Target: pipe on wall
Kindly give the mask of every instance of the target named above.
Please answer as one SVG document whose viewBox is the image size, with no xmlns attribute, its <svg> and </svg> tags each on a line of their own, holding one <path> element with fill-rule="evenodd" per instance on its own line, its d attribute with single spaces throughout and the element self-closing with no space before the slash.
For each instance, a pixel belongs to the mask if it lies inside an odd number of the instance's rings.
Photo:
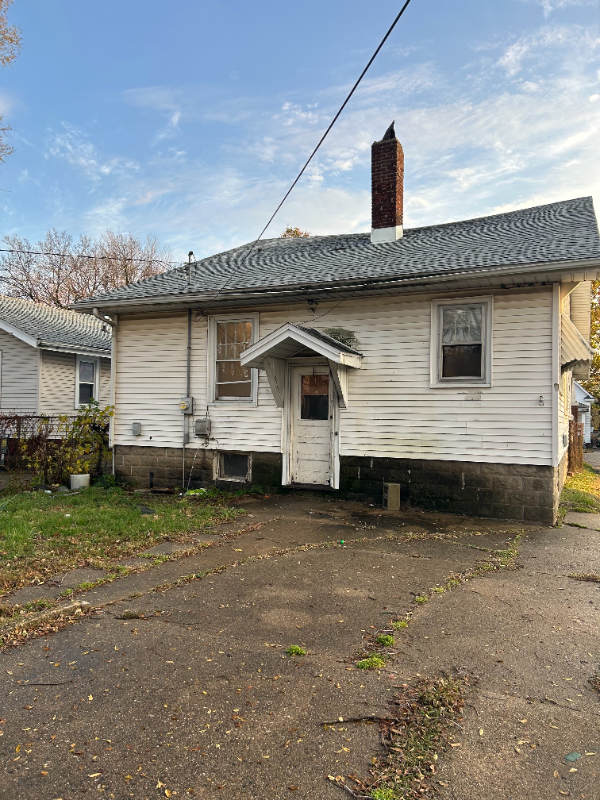
<svg viewBox="0 0 600 800">
<path fill-rule="evenodd" d="M 191 358 L 192 336 L 192 310 L 191 307 L 188 311 L 187 338 L 186 369 L 186 388 L 185 397 L 190 397 L 191 387 Z M 182 487 L 185 491 L 185 459 L 188 430 L 188 415 L 184 413 L 183 416 L 182 458 Z"/>
</svg>

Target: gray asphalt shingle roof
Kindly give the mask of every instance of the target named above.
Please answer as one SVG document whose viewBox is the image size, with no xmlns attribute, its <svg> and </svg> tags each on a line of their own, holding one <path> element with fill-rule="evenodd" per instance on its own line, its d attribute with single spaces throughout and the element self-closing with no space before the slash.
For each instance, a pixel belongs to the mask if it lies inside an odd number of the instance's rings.
<svg viewBox="0 0 600 800">
<path fill-rule="evenodd" d="M 117 301 L 155 298 L 187 293 L 214 293 L 226 283 L 226 292 L 321 284 L 333 284 L 355 279 L 376 279 L 439 276 L 479 269 L 600 258 L 600 236 L 591 196 L 476 219 L 405 230 L 403 238 L 395 242 L 372 245 L 369 233 L 284 239 L 279 238 L 260 241 L 246 259 L 251 243 L 205 258 L 192 265 L 189 290 L 187 284 L 187 267 L 180 267 L 113 291 L 95 299 Z"/>
<path fill-rule="evenodd" d="M 73 311 L 51 307 L 29 301 L 4 296 L 0 296 L 0 320 L 3 321 L 45 344 L 62 344 L 76 349 L 78 347 L 91 348 L 110 353 L 111 345 L 111 333 L 109 327 L 90 314 L 83 314 Z"/>
</svg>

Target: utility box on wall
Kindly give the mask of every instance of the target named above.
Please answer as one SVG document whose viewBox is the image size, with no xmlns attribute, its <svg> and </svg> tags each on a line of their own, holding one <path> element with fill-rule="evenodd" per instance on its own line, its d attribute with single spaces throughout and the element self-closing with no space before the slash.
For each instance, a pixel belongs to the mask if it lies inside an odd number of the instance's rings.
<svg viewBox="0 0 600 800">
<path fill-rule="evenodd" d="M 383 482 L 383 507 L 385 510 L 396 511 L 400 510 L 400 484 L 396 483 L 387 483 Z"/>
<path fill-rule="evenodd" d="M 181 397 L 180 402 L 180 409 L 183 414 L 188 415 L 192 415 L 193 413 L 194 401 L 193 397 L 185 396 L 186 397 Z"/>
<path fill-rule="evenodd" d="M 208 438 L 210 435 L 211 426 L 211 422 L 210 418 L 206 417 L 207 418 L 198 418 L 195 420 L 194 429 L 195 436 L 199 437 L 203 436 Z"/>
</svg>

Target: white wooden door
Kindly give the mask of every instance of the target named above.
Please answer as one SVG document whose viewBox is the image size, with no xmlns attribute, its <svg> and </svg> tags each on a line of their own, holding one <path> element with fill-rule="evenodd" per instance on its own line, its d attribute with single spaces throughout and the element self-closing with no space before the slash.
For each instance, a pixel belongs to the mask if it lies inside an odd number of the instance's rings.
<svg viewBox="0 0 600 800">
<path fill-rule="evenodd" d="M 291 482 L 299 484 L 331 485 L 332 471 L 332 425 L 333 421 L 332 396 L 332 388 L 328 367 L 292 367 L 291 372 L 292 415 L 291 436 Z"/>
</svg>

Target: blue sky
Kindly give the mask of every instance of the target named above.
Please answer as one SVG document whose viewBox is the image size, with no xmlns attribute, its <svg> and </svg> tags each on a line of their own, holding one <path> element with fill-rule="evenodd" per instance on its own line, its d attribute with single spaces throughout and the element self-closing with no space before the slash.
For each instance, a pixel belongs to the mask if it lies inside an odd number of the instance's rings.
<svg viewBox="0 0 600 800">
<path fill-rule="evenodd" d="M 13 129 L 9 139 L 17 150 L 0 169 L 0 235 L 16 233 L 36 241 L 50 227 L 94 235 L 107 228 L 155 233 L 179 259 L 192 248 L 199 257 L 249 241 L 258 234 L 399 9 L 401 0 L 308 0 L 290 5 L 268 0 L 104 0 L 99 4 L 76 0 L 15 0 L 9 18 L 23 29 L 23 50 L 13 67 L 0 71 L 0 112 Z M 370 229 L 370 144 L 382 135 L 393 118 L 406 154 L 405 226 L 427 225 L 591 194 L 600 209 L 600 14 L 598 0 L 414 0 L 303 180 L 266 235 L 277 236 L 288 223 L 321 235 Z"/>
</svg>

